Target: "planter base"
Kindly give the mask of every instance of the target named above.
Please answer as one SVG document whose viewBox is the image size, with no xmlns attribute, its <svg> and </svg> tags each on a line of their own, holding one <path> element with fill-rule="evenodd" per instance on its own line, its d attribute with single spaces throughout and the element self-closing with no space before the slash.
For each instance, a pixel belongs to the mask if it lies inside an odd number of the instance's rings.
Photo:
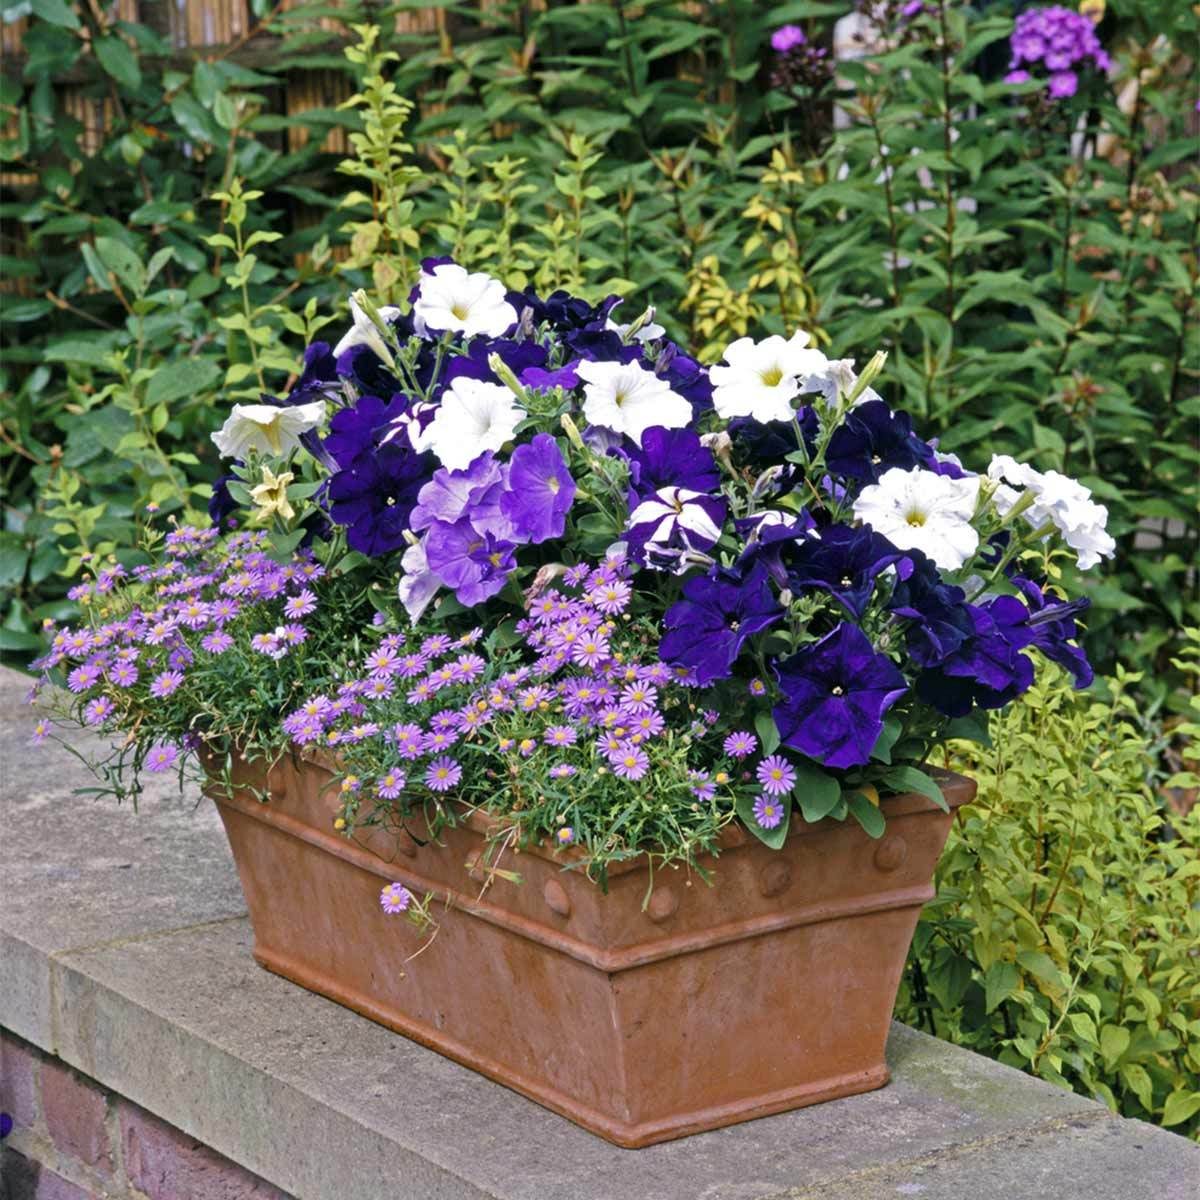
<svg viewBox="0 0 1200 1200">
<path fill-rule="evenodd" d="M 683 871 L 657 871 L 649 904 L 642 905 L 650 883 L 644 861 L 620 864 L 606 894 L 548 849 L 506 854 L 499 866 L 519 873 L 522 883 L 487 877 L 483 862 L 487 821 L 477 813 L 433 843 L 373 828 L 354 841 L 332 832 L 338 802 L 326 769 L 306 763 L 276 766 L 267 780 L 245 768 L 245 786 L 231 796 L 216 796 L 245 889 L 260 965 L 497 1080 L 618 1145 L 633 1148 L 882 1087 L 888 1080 L 883 1051 L 895 995 L 920 907 L 933 895 L 931 876 L 952 818 L 916 795 L 885 800 L 889 831 L 877 843 L 852 824 L 797 822 L 782 850 L 774 852 L 738 830 L 730 830 L 711 887 Z M 379 887 L 394 880 L 432 901 L 433 938 L 378 907 Z M 967 802 L 975 790 L 969 781 L 947 776 L 942 785 L 952 806 Z"/>
</svg>

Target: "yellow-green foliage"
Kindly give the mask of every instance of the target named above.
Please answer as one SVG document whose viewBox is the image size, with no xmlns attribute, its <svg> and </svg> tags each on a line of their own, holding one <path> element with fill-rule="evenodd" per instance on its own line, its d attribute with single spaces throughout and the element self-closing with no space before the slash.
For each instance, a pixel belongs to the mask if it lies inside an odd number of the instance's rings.
<svg viewBox="0 0 1200 1200">
<path fill-rule="evenodd" d="M 1148 783 L 1153 761 L 1151 742 L 1129 692 L 1139 676 L 1121 671 L 1108 682 L 1109 700 L 1072 691 L 1063 672 L 1048 668 L 1025 698 L 991 721 L 992 748 L 956 742 L 949 765 L 979 781 L 976 803 L 959 812 L 937 875 L 938 894 L 919 924 L 897 1012 L 901 1019 L 1105 1103 L 1117 1111 L 1196 1135 L 1200 1124 L 1200 808 L 1185 817 L 1168 810 Z"/>
</svg>

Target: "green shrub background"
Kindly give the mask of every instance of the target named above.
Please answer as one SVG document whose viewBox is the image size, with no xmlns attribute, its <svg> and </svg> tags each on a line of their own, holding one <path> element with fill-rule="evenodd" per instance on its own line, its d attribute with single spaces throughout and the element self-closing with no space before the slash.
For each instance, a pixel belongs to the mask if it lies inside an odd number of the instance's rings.
<svg viewBox="0 0 1200 1200">
<path fill-rule="evenodd" d="M 1091 596 L 1087 646 L 1108 685 L 1078 697 L 1053 673 L 994 726 L 992 750 L 956 749 L 955 764 L 980 780 L 980 798 L 958 821 L 916 941 L 899 1012 L 909 1021 L 1139 1116 L 1194 1133 L 1200 1100 L 1197 820 L 1169 813 L 1158 798 L 1164 723 L 1186 717 L 1194 680 L 1184 627 L 1200 624 L 1198 221 L 1194 64 L 1200 59 L 1194 15 L 1186 0 L 1113 0 L 1099 33 L 1122 67 L 1115 86 L 1141 72 L 1140 102 L 1127 114 L 1098 82 L 1069 104 L 1037 107 L 1002 82 L 1013 6 L 932 4 L 890 51 L 846 67 L 848 129 L 832 129 L 830 89 L 771 87 L 769 32 L 791 20 L 825 43 L 842 6 L 825 0 L 558 4 L 445 4 L 433 32 L 396 34 L 394 17 L 426 5 L 300 4 L 288 11 L 254 0 L 255 34 L 234 50 L 175 50 L 156 26 L 167 5 L 143 4 L 151 24 L 120 23 L 107 8 L 21 0 L 2 19 L 28 18 L 23 53 L 0 71 L 0 275 L 0 487 L 0 651 L 19 665 L 37 650 L 42 620 L 72 617 L 66 589 L 85 556 L 125 555 L 148 503 L 183 517 L 202 513 L 218 466 L 209 437 L 232 401 L 285 390 L 307 341 L 344 325 L 347 292 L 362 285 L 381 299 L 406 293 L 422 255 L 446 253 L 517 285 L 627 294 L 627 321 L 652 302 L 671 333 L 709 362 L 736 336 L 805 328 L 838 357 L 890 351 L 884 395 L 975 467 L 999 451 L 1080 477 L 1109 508 L 1118 557 L 1070 584 Z M 289 80 L 316 70 L 344 77 L 352 104 L 287 116 L 281 98 Z M 110 125 L 94 149 L 64 99 L 66 85 L 109 112 Z M 351 135 L 350 156 L 321 149 L 334 130 Z M 344 38 L 318 27 L 321 17 L 345 22 Z M 1115 155 L 1093 154 L 1102 133 L 1115 139 Z M 302 149 L 287 149 L 293 128 L 308 131 Z M 361 20 L 390 32 L 349 32 Z"/>
</svg>

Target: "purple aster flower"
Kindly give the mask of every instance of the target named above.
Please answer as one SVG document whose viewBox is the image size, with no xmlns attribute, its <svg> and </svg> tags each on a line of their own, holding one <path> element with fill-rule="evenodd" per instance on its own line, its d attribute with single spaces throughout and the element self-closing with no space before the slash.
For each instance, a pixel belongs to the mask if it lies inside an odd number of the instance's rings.
<svg viewBox="0 0 1200 1200">
<path fill-rule="evenodd" d="M 406 779 L 404 772 L 396 770 L 390 770 L 378 779 L 375 790 L 380 797 L 387 800 L 396 799 L 401 793 L 405 785 Z"/>
<path fill-rule="evenodd" d="M 424 732 L 419 725 L 412 723 L 396 724 L 392 730 L 392 738 L 396 746 L 398 754 L 405 759 L 414 759 L 421 756 L 424 739 Z"/>
<path fill-rule="evenodd" d="M 889 658 L 877 652 L 859 628 L 844 622 L 818 642 L 804 647 L 775 668 L 783 700 L 772 710 L 783 743 L 832 768 L 866 764 L 882 730 L 884 713 L 908 690 L 904 678 Z"/>
<path fill-rule="evenodd" d="M 98 663 L 90 662 L 73 669 L 68 676 L 68 689 L 74 693 L 82 692 L 93 686 L 101 677 L 102 669 Z"/>
<path fill-rule="evenodd" d="M 640 714 L 654 709 L 658 698 L 657 690 L 653 685 L 639 681 L 631 683 L 622 690 L 621 697 L 621 703 L 628 714 Z"/>
<path fill-rule="evenodd" d="M 129 661 L 118 661 L 108 668 L 107 675 L 108 680 L 116 686 L 122 688 L 128 688 L 138 681 L 139 671 Z"/>
<path fill-rule="evenodd" d="M 589 669 L 595 669 L 607 661 L 610 653 L 610 645 L 606 635 L 597 632 L 584 635 L 577 640 L 571 649 L 571 657 L 574 662 Z"/>
<path fill-rule="evenodd" d="M 158 743 L 149 750 L 144 761 L 144 766 L 147 771 L 154 773 L 164 772 L 172 767 L 178 760 L 178 750 L 174 745 L 166 743 Z"/>
<path fill-rule="evenodd" d="M 560 746 L 571 746 L 576 744 L 577 738 L 577 731 L 570 725 L 555 725 L 547 728 L 544 737 L 547 745 Z"/>
<path fill-rule="evenodd" d="M 35 724 L 29 740 L 35 745 L 39 745 L 46 741 L 52 730 L 52 723 L 47 719 L 42 719 L 38 720 Z"/>
<path fill-rule="evenodd" d="M 568 763 L 559 763 L 551 767 L 548 773 L 551 778 L 562 779 L 568 778 L 576 774 L 576 767 Z M 560 829 L 560 836 L 562 831 Z"/>
<path fill-rule="evenodd" d="M 749 694 L 756 697 L 760 697 L 766 694 L 767 689 L 764 680 L 757 678 L 753 678 L 749 683 L 747 687 Z"/>
<path fill-rule="evenodd" d="M 768 586 L 765 568 L 756 566 L 745 574 L 735 570 L 717 568 L 703 576 L 693 576 L 684 583 L 682 599 L 668 610 L 665 617 L 666 634 L 660 644 L 660 656 L 672 666 L 684 667 L 694 674 L 699 685 L 706 686 L 731 674 L 733 665 L 748 638 L 782 619 L 783 612 Z"/>
<path fill-rule="evenodd" d="M 86 723 L 90 725 L 101 725 L 113 713 L 115 706 L 112 700 L 106 696 L 101 696 L 89 702 L 85 708 L 84 717 Z"/>
<path fill-rule="evenodd" d="M 425 784 L 434 792 L 445 792 L 458 784 L 462 775 L 462 767 L 450 756 L 441 756 L 429 764 L 425 776 Z"/>
<path fill-rule="evenodd" d="M 411 904 L 412 896 L 409 890 L 398 882 L 394 882 L 384 887 L 380 894 L 380 904 L 383 911 L 390 916 L 406 911 Z"/>
<path fill-rule="evenodd" d="M 184 677 L 180 671 L 170 670 L 161 673 L 152 681 L 149 691 L 152 696 L 160 699 L 168 697 L 174 693 L 183 683 Z"/>
<path fill-rule="evenodd" d="M 529 443 L 518 446 L 513 452 L 508 473 L 508 488 L 500 499 L 501 510 L 513 525 L 517 539 L 535 544 L 561 536 L 565 527 L 566 515 L 574 500 L 576 486 L 554 438 L 544 433 L 539 433 Z"/>
<path fill-rule="evenodd" d="M 292 619 L 297 619 L 310 614 L 315 611 L 317 606 L 315 594 L 307 589 L 303 589 L 294 596 L 289 598 L 285 604 L 284 609 L 285 616 Z"/>
<path fill-rule="evenodd" d="M 758 744 L 756 736 L 748 731 L 735 731 L 726 737 L 723 744 L 725 753 L 730 756 L 739 759 L 747 757 L 756 751 Z"/>
<path fill-rule="evenodd" d="M 208 634 L 201 641 L 201 648 L 209 653 L 216 654 L 224 653 L 234 645 L 234 639 L 230 634 L 221 631 Z"/>
<path fill-rule="evenodd" d="M 634 781 L 642 779 L 649 769 L 649 760 L 644 751 L 629 740 L 619 746 L 615 753 L 609 756 L 615 774 L 623 779 Z"/>
<path fill-rule="evenodd" d="M 777 828 L 784 818 L 786 811 L 786 802 L 764 793 L 756 799 L 753 806 L 753 814 L 756 822 L 761 828 L 769 830 Z"/>
<path fill-rule="evenodd" d="M 756 770 L 756 777 L 767 795 L 778 796 L 790 792 L 795 785 L 796 775 L 793 767 L 782 755 L 774 754 L 762 760 Z"/>
</svg>

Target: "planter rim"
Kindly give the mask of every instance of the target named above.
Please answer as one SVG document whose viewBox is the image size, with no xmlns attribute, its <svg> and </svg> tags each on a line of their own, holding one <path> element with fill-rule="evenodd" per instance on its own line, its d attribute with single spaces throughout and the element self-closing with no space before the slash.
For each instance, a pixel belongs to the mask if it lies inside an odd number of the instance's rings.
<svg viewBox="0 0 1200 1200">
<path fill-rule="evenodd" d="M 313 828 L 305 822 L 236 790 L 229 797 L 208 792 L 219 808 L 230 809 L 316 847 L 360 869 L 388 881 L 399 881 L 416 894 L 431 894 L 437 901 L 469 911 L 472 915 L 605 972 L 616 973 L 750 937 L 851 916 L 922 905 L 934 895 L 932 883 L 891 888 L 870 894 L 814 903 L 737 919 L 700 930 L 670 933 L 618 948 L 605 948 L 489 901 L 481 873 L 479 892 L 467 891 L 427 876 L 405 862 L 385 860 L 343 836 Z M 881 802 L 889 818 L 922 812 L 941 811 L 930 799 L 916 793 L 887 798 Z M 974 780 L 941 771 L 947 802 L 952 810 L 970 801 L 975 791 Z M 462 824 L 484 839 L 500 822 L 478 810 L 472 810 Z M 738 827 L 725 831 L 735 834 L 721 850 L 728 854 L 759 845 L 758 840 Z M 568 869 L 563 855 L 546 846 L 529 846 L 520 851 Z M 818 831 L 823 827 L 799 820 L 789 832 L 788 843 Z M 647 868 L 646 855 L 620 863 L 616 875 Z M 300 767 L 328 769 L 325 764 L 308 759 Z M 584 878 L 587 887 L 598 887 L 592 880 Z"/>
</svg>

